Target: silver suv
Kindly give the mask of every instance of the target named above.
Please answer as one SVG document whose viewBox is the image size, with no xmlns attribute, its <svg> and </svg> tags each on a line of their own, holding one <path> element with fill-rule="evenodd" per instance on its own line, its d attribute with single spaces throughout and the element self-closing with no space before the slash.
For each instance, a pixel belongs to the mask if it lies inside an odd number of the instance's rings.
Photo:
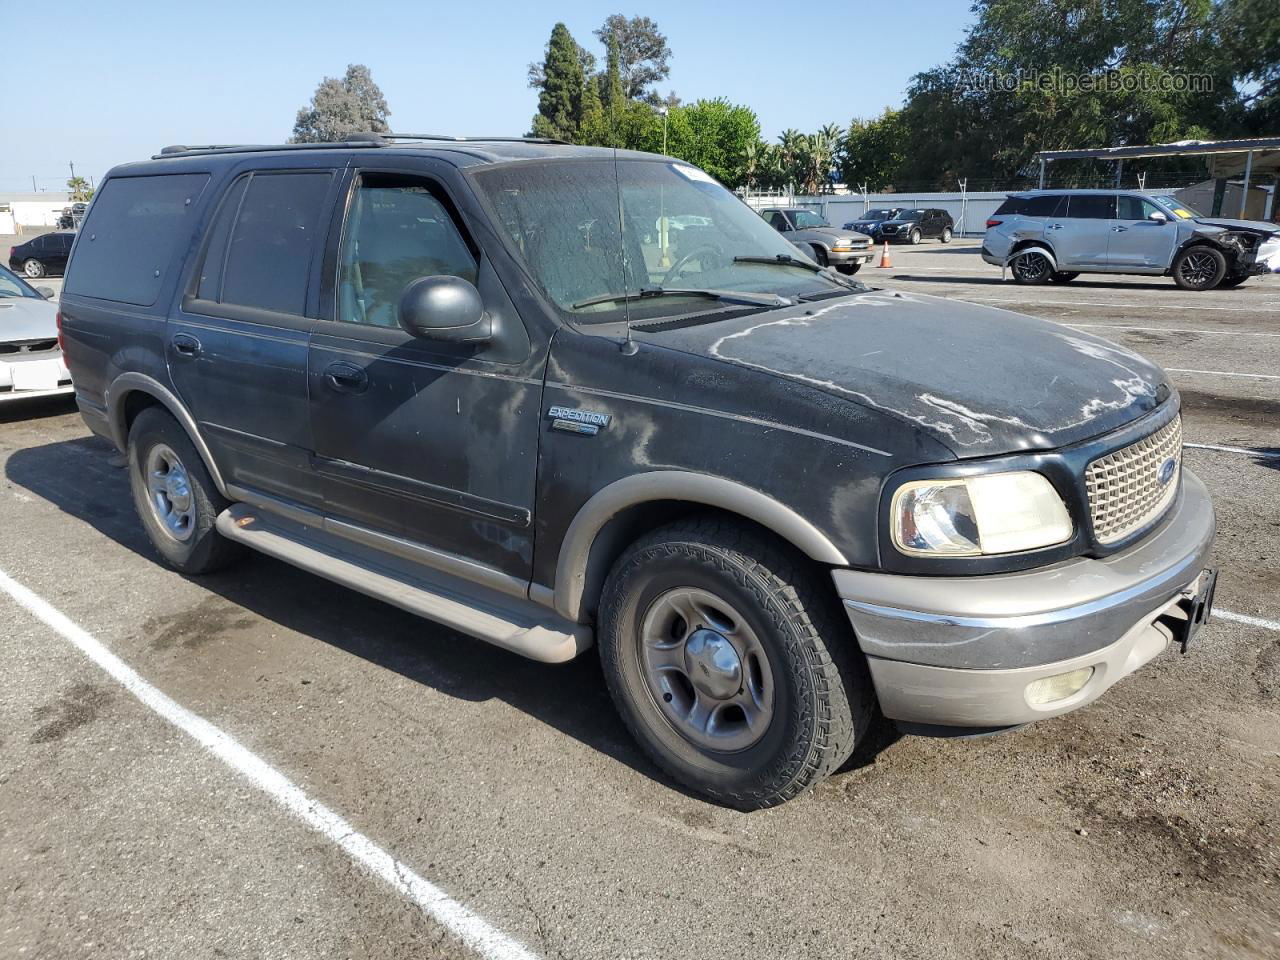
<svg viewBox="0 0 1280 960">
<path fill-rule="evenodd" d="M 1205 217 L 1171 196 L 1149 196 L 1132 191 L 1033 191 L 1011 195 L 988 220 L 981 255 L 986 262 L 1009 268 L 1018 283 L 1068 282 L 1084 272 L 1171 276 L 1181 288 L 1196 291 L 1240 285 L 1251 275 L 1266 272 L 1266 261 L 1280 253 L 1280 227 L 1264 222 Z"/>
</svg>

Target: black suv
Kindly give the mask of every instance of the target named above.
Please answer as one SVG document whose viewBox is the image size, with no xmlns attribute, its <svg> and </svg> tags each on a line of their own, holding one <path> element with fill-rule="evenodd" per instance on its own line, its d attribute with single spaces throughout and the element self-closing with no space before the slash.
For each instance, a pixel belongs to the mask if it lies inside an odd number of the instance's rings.
<svg viewBox="0 0 1280 960">
<path fill-rule="evenodd" d="M 126 453 L 135 506 L 156 551 L 190 575 L 225 566 L 247 546 L 513 651 L 552 664 L 597 645 L 609 691 L 637 740 L 672 776 L 713 799 L 747 809 L 781 802 L 842 765 L 879 712 L 914 730 L 1003 728 L 1080 707 L 1203 622 L 1214 576 L 1205 568 L 1215 517 L 1203 484 L 1182 467 L 1179 399 L 1158 368 L 1116 345 L 1033 318 L 966 303 L 876 290 L 816 265 L 706 173 L 674 158 L 537 141 L 369 138 L 342 144 L 175 149 L 110 171 L 78 236 L 61 300 L 62 335 L 84 421 Z"/>
<path fill-rule="evenodd" d="M 918 244 L 924 239 L 937 239 L 944 243 L 950 243 L 953 236 L 954 223 L 951 216 L 946 210 L 933 208 L 923 208 L 907 209 L 900 210 L 891 218 L 879 222 L 876 236 L 877 240 Z"/>
<path fill-rule="evenodd" d="M 74 232 L 51 232 L 33 238 L 21 244 L 11 247 L 9 253 L 9 265 L 10 269 L 32 279 L 36 279 L 55 274 L 59 275 L 64 272 L 75 236 Z"/>
</svg>

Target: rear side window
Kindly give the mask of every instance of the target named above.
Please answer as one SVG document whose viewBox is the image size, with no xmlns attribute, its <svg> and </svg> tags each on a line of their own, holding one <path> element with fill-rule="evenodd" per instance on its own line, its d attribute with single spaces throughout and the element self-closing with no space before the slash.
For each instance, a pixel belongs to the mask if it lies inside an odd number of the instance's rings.
<svg viewBox="0 0 1280 960">
<path fill-rule="evenodd" d="M 255 173 L 234 183 L 220 207 L 201 268 L 197 296 L 202 300 L 296 315 L 304 315 L 310 266 L 318 241 L 325 199 L 332 179 L 329 172 L 300 173 Z"/>
<path fill-rule="evenodd" d="M 65 286 L 66 293 L 143 306 L 154 306 L 177 246 L 187 241 L 192 225 L 191 214 L 210 177 L 206 174 L 183 174 L 109 179 L 102 187 L 81 230 L 82 240 L 77 248 Z"/>
<path fill-rule="evenodd" d="M 1028 202 L 1026 198 L 1016 197 L 1008 197 L 996 210 L 994 214 L 995 216 L 1003 215 L 1010 216 L 1024 213 Z"/>
<path fill-rule="evenodd" d="M 1114 215 L 1114 197 L 1109 195 L 1069 195 L 1066 217 L 1073 219 L 1111 219 Z"/>
<path fill-rule="evenodd" d="M 1024 214 L 1029 217 L 1044 217 L 1053 216 L 1059 209 L 1063 198 L 1059 195 L 1041 195 L 1027 199 Z"/>
</svg>

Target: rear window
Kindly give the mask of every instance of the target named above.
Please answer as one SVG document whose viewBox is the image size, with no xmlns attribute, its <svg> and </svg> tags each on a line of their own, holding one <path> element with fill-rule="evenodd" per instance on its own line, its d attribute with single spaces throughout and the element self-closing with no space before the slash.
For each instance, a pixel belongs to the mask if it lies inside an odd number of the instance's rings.
<svg viewBox="0 0 1280 960">
<path fill-rule="evenodd" d="M 332 178 L 329 172 L 255 173 L 234 183 L 220 207 L 201 270 L 197 296 L 202 300 L 296 315 L 304 314 L 310 265 L 315 251 L 324 202 Z"/>
<path fill-rule="evenodd" d="M 174 258 L 174 248 L 188 238 L 192 225 L 190 218 L 210 177 L 206 174 L 182 174 L 110 179 L 102 187 L 81 230 L 81 239 L 67 275 L 65 292 L 140 306 L 154 306 Z"/>
</svg>

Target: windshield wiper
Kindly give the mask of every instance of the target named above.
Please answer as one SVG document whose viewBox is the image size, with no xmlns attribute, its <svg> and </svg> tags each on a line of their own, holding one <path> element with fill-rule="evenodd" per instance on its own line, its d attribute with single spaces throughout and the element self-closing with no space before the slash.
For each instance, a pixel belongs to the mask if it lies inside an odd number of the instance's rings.
<svg viewBox="0 0 1280 960">
<path fill-rule="evenodd" d="M 856 290 L 864 290 L 869 289 L 860 282 L 844 276 L 828 267 L 823 267 L 805 260 L 785 254 L 779 254 L 772 257 L 764 256 L 735 256 L 732 262 L 797 267 L 819 274 L 832 281 Z"/>
<path fill-rule="evenodd" d="M 727 290 L 684 288 L 642 287 L 638 291 L 606 294 L 586 299 L 572 304 L 572 309 L 613 302 L 632 302 L 640 300 L 669 296 L 701 297 L 729 303 L 774 307 L 791 305 L 792 301 L 776 294 L 764 294 Z"/>
</svg>

